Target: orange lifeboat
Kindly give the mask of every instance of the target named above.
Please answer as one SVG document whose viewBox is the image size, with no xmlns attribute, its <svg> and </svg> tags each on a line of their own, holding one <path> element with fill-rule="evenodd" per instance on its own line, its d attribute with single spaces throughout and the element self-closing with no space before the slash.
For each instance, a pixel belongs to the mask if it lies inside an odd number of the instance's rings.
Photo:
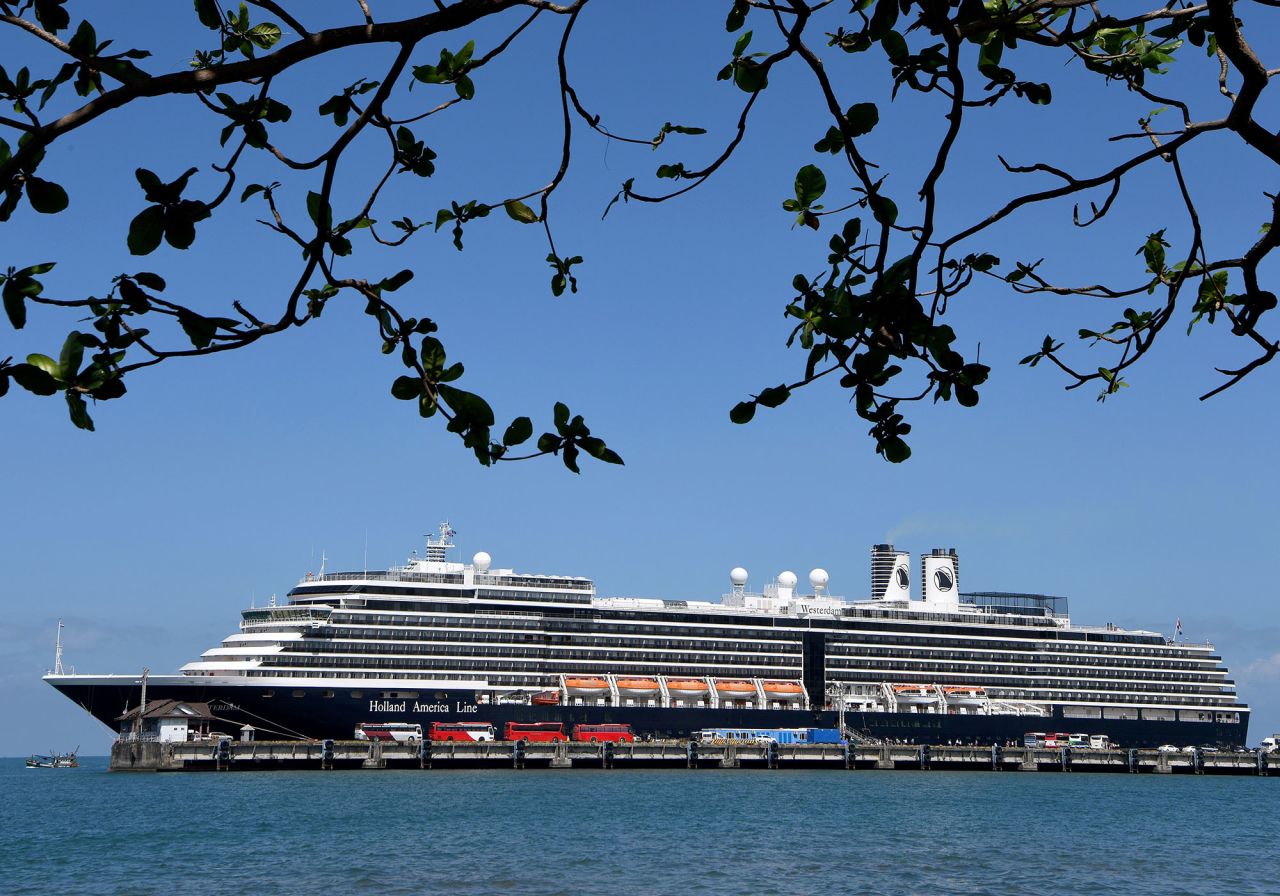
<svg viewBox="0 0 1280 896">
<path fill-rule="evenodd" d="M 669 679 L 666 684 L 669 695 L 674 700 L 682 702 L 691 702 L 701 700 L 707 697 L 709 693 L 709 688 L 706 682 L 700 679 Z"/>
<path fill-rule="evenodd" d="M 560 694 L 558 690 L 551 690 L 535 693 L 530 700 L 533 705 L 558 705 L 560 702 Z"/>
<path fill-rule="evenodd" d="M 660 690 L 657 680 L 646 678 L 619 678 L 615 683 L 620 694 L 625 696 L 646 698 L 656 696 Z"/>
<path fill-rule="evenodd" d="M 762 686 L 766 696 L 769 700 L 789 702 L 798 701 L 804 697 L 804 688 L 799 684 L 794 682 L 778 681 L 764 682 Z"/>
<path fill-rule="evenodd" d="M 565 679 L 566 690 L 572 696 L 597 696 L 609 693 L 609 685 L 605 679 L 598 677 L 574 677 Z"/>
<path fill-rule="evenodd" d="M 716 679 L 715 688 L 718 695 L 723 698 L 736 699 L 746 699 L 756 694 L 756 688 L 751 682 L 740 680 Z"/>
</svg>

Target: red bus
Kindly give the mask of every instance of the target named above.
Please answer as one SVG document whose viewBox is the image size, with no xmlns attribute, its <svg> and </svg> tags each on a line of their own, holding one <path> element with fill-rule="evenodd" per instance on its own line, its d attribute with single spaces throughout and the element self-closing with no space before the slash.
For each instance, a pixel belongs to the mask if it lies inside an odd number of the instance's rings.
<svg viewBox="0 0 1280 896">
<path fill-rule="evenodd" d="M 429 738 L 434 741 L 466 741 L 479 742 L 495 740 L 496 732 L 495 727 L 489 722 L 432 722 L 429 729 Z"/>
<path fill-rule="evenodd" d="M 564 733 L 562 723 L 542 722 L 525 723 L 515 722 L 507 722 L 504 727 L 504 740 L 509 741 L 542 742 L 556 742 L 569 740 Z"/>
<path fill-rule="evenodd" d="M 629 724 L 580 724 L 574 726 L 572 730 L 572 737 L 574 741 L 605 742 L 635 742 L 635 737 L 632 728 Z"/>
</svg>

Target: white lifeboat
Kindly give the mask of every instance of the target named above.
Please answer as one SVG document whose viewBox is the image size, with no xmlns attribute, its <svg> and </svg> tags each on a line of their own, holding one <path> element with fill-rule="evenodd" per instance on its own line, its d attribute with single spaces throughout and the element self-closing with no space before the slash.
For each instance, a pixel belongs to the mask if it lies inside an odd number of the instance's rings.
<svg viewBox="0 0 1280 896">
<path fill-rule="evenodd" d="M 964 707 L 977 707 L 983 705 L 986 700 L 986 693 L 984 688 L 976 686 L 944 686 L 943 690 L 947 704 Z"/>
<path fill-rule="evenodd" d="M 911 684 L 892 685 L 896 701 L 901 705 L 924 705 L 937 703 L 937 695 L 930 686 Z"/>
</svg>

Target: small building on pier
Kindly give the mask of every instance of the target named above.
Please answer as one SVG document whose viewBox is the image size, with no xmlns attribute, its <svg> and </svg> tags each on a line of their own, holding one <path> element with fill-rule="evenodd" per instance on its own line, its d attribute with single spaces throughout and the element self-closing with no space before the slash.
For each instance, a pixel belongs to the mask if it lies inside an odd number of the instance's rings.
<svg viewBox="0 0 1280 896">
<path fill-rule="evenodd" d="M 207 703 L 163 699 L 150 701 L 144 706 L 137 707 L 118 717 L 120 739 L 167 742 L 183 742 L 208 738 L 214 718 Z"/>
</svg>

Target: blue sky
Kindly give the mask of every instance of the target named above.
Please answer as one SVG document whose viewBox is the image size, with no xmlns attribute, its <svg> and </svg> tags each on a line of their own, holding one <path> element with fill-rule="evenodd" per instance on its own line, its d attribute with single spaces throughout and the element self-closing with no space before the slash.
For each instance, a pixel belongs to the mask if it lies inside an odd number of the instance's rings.
<svg viewBox="0 0 1280 896">
<path fill-rule="evenodd" d="M 849 182 L 810 146 L 824 131 L 811 82 L 798 71 L 777 73 L 737 157 L 720 177 L 676 204 L 602 208 L 626 177 L 648 186 L 658 163 L 712 158 L 745 95 L 713 78 L 734 43 L 721 26 L 728 5 L 605 2 L 581 16 L 569 65 L 584 102 L 619 131 L 649 136 L 665 121 L 708 127 L 712 135 L 671 140 L 658 154 L 578 133 L 573 170 L 552 210 L 558 248 L 584 257 L 578 296 L 551 297 L 540 232 L 497 215 L 469 227 L 465 253 L 425 232 L 397 254 L 358 245 L 351 271 L 374 278 L 413 265 L 419 277 L 400 294 L 412 313 L 434 317 L 452 357 L 468 365 L 463 385 L 489 396 L 500 419 L 526 413 L 545 428 L 553 400 L 564 400 L 627 459 L 625 468 L 591 464 L 576 478 L 552 460 L 480 469 L 450 435 L 387 393 L 398 372 L 357 307 L 331 307 L 319 323 L 229 356 L 174 363 L 133 377 L 127 398 L 96 407 L 97 433 L 74 431 L 56 401 L 12 393 L 0 403 L 0 503 L 5 509 L 0 551 L 0 700 L 6 718 L 37 721 L 0 730 L 0 756 L 74 746 L 105 751 L 107 732 L 38 680 L 51 661 L 55 620 L 66 619 L 66 660 L 82 672 L 172 671 L 234 630 L 239 609 L 285 591 L 326 553 L 330 570 L 370 565 L 400 563 L 444 517 L 459 531 L 460 556 L 487 549 L 499 566 L 593 576 L 603 594 L 708 599 L 725 592 L 730 567 L 746 565 L 757 587 L 784 569 L 828 568 L 833 593 L 860 598 L 868 589 L 868 547 L 886 539 L 917 554 L 939 545 L 959 548 L 964 590 L 1029 590 L 1069 595 L 1075 621 L 1170 631 L 1179 616 L 1189 639 L 1215 642 L 1255 712 L 1251 740 L 1280 729 L 1280 631 L 1269 564 L 1276 555 L 1274 370 L 1267 369 L 1207 404 L 1196 398 L 1248 355 L 1227 333 L 1175 323 L 1121 396 L 1099 405 L 1091 388 L 1068 393 L 1052 370 L 1016 366 L 1043 338 L 1110 323 L 1122 309 L 1079 300 L 1016 297 L 995 286 L 973 288 L 951 311 L 961 344 L 995 368 L 976 410 L 947 405 L 912 408 L 914 458 L 899 467 L 881 462 L 840 391 L 821 383 L 742 428 L 728 422 L 727 409 L 759 388 L 797 377 L 803 358 L 784 347 L 790 278 L 824 259 L 827 234 L 796 231 L 780 207 L 801 164 L 826 167 L 832 205 Z M 0 231 L 0 266 L 61 259 L 49 292 L 101 292 L 119 270 L 155 269 L 212 315 L 238 299 L 265 310 L 297 271 L 297 253 L 252 221 L 261 211 L 238 206 L 203 227 L 190 253 L 163 248 L 144 262 L 126 257 L 123 231 L 142 203 L 131 171 L 141 164 L 169 179 L 197 164 L 209 192 L 217 126 L 192 100 L 171 100 L 84 128 L 50 154 L 46 174 L 69 188 L 74 216 L 18 215 Z M 380 217 L 427 219 L 451 199 L 501 198 L 545 183 L 558 153 L 553 28 L 539 27 L 476 77 L 477 99 L 417 130 L 440 155 L 431 181 L 402 182 Z M 972 122 L 942 189 L 947 224 L 983 215 L 1024 183 L 1000 172 L 994 153 L 1097 171 L 1124 149 L 1102 139 L 1131 129 L 1151 105 L 1028 52 L 1004 58 L 1055 80 L 1055 102 L 1046 109 L 1012 101 Z M 1068 205 L 1033 210 L 971 245 L 1011 261 L 1049 256 L 1054 275 L 1073 281 L 1140 278 L 1134 252 L 1151 229 L 1186 238 L 1165 167 L 1126 183 L 1120 207 L 1097 229 L 1073 230 Z M 904 216 L 940 125 L 938 103 L 907 95 L 890 104 L 888 74 L 878 58 L 834 56 L 828 61 L 845 103 L 877 101 L 883 119 L 863 151 L 884 166 Z M 1256 235 L 1271 172 L 1223 140 L 1185 159 L 1216 252 L 1236 254 Z M 360 73 L 359 52 L 294 77 L 295 119 L 279 135 L 302 156 L 332 131 L 312 110 Z M 147 62 L 153 71 L 183 65 L 195 43 L 185 4 L 151 4 L 153 31 L 171 45 Z M 20 335 L 4 327 L 0 355 L 53 352 L 72 322 L 35 315 Z M 1176 84 L 1194 94 L 1198 118 L 1223 114 L 1211 69 L 1196 55 Z M 382 163 L 374 145 L 355 147 L 345 172 L 359 183 Z M 294 180 L 282 197 L 298 215 L 309 184 Z M 406 108 L 425 108 L 443 94 L 418 86 Z M 284 178 L 260 158 L 242 180 Z M 0 60 L 26 48 L 12 33 L 0 33 Z M 499 32 L 486 26 L 467 32 L 484 51 Z M 335 17 L 355 4 L 322 4 Z M 756 22 L 756 45 L 773 46 Z"/>
</svg>

